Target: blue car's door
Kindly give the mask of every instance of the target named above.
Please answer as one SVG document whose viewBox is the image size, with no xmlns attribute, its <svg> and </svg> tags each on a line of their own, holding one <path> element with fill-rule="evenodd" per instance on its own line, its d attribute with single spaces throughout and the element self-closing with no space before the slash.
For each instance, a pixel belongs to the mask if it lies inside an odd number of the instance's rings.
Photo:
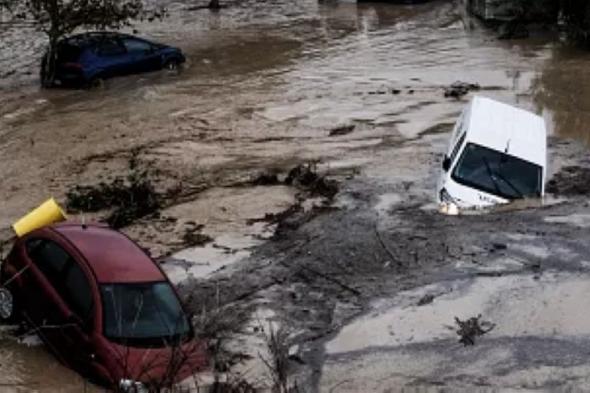
<svg viewBox="0 0 590 393">
<path fill-rule="evenodd" d="M 130 37 L 125 37 L 121 39 L 126 49 L 132 63 L 131 72 L 143 72 L 155 70 L 161 68 L 161 56 L 153 45 L 146 41 Z"/>
<path fill-rule="evenodd" d="M 131 57 L 125 48 L 119 40 L 113 37 L 106 37 L 98 42 L 95 51 L 97 57 L 94 65 L 99 71 L 102 77 L 108 77 L 127 74 L 130 70 L 132 62 Z"/>
</svg>

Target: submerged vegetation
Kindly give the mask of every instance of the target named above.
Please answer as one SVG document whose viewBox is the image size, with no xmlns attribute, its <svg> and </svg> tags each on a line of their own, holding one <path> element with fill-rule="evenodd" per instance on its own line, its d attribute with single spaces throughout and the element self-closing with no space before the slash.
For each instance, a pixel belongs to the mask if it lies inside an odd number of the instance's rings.
<svg viewBox="0 0 590 393">
<path fill-rule="evenodd" d="M 72 212 L 97 212 L 105 210 L 111 210 L 105 220 L 111 227 L 118 229 L 126 226 L 138 219 L 158 212 L 161 206 L 160 196 L 156 191 L 149 168 L 140 168 L 134 156 L 129 162 L 129 174 L 125 177 L 116 177 L 110 183 L 102 182 L 96 185 L 89 185 L 85 186 L 77 185 L 66 193 L 66 208 Z"/>
<path fill-rule="evenodd" d="M 467 0 L 467 7 L 474 13 L 480 16 L 486 15 L 485 19 L 489 18 L 488 14 L 497 14 L 505 24 L 502 28 L 500 38 L 526 38 L 529 34 L 523 26 L 532 23 L 542 23 L 545 27 L 558 26 L 574 41 L 586 44 L 590 43 L 590 2 L 583 0 L 497 0 L 493 1 L 477 0 Z"/>
<path fill-rule="evenodd" d="M 586 0 L 561 0 L 561 4 L 564 21 L 567 25 L 570 36 L 575 39 L 586 43 L 590 43 L 590 3 Z"/>
</svg>

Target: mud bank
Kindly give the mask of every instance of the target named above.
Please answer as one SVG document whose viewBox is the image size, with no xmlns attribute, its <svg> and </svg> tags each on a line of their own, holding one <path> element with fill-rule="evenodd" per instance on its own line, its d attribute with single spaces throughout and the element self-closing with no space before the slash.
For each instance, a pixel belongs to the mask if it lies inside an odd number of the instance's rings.
<svg viewBox="0 0 590 393">
<path fill-rule="evenodd" d="M 588 385 L 585 372 L 590 364 L 585 357 L 590 340 L 590 326 L 583 316 L 588 275 L 588 234 L 579 218 L 589 213 L 584 197 L 543 206 L 515 207 L 485 214 L 455 217 L 440 216 L 433 208 L 423 188 L 429 183 L 422 179 L 410 185 L 352 180 L 340 195 L 341 209 L 300 222 L 286 237 L 261 246 L 248 261 L 204 280 L 189 280 L 182 285 L 183 292 L 197 299 L 195 308 L 218 292 L 222 303 L 274 310 L 272 319 L 290 327 L 302 363 L 294 364 L 298 380 L 311 391 L 409 391 L 427 389 L 521 389 L 582 388 Z M 496 327 L 477 341 L 473 348 L 459 343 L 454 318 L 467 319 L 480 314 Z M 411 150 L 398 149 L 398 160 L 403 161 L 421 150 L 414 145 Z M 570 145 L 552 148 L 554 157 L 576 149 Z M 384 200 L 376 191 L 385 192 L 392 205 L 384 209 Z M 391 193 L 404 192 L 409 198 L 390 198 Z"/>
</svg>

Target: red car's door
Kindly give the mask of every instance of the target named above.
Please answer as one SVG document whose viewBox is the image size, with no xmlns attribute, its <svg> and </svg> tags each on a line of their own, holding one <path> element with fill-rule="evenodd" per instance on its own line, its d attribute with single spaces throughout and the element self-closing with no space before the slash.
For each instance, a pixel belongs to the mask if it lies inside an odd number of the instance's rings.
<svg viewBox="0 0 590 393">
<path fill-rule="evenodd" d="M 23 297 L 26 303 L 23 308 L 38 331 L 44 341 L 62 362 L 67 364 L 83 373 L 87 372 L 92 359 L 92 348 L 90 335 L 94 328 L 95 314 L 95 291 L 92 278 L 83 268 L 81 264 L 73 257 L 73 251 L 47 238 L 29 239 L 26 244 L 27 253 L 32 263 L 30 270 L 30 277 L 24 290 Z"/>
<path fill-rule="evenodd" d="M 52 352 L 64 363 L 68 363 L 61 349 L 63 340 L 61 331 L 61 327 L 68 322 L 68 312 L 59 294 L 62 280 L 62 275 L 71 258 L 69 254 L 55 242 L 44 238 L 35 238 L 27 240 L 21 258 L 26 258 L 30 266 L 23 274 L 22 286 L 18 295 L 24 320 L 31 325 L 34 330 L 43 340 Z"/>
<path fill-rule="evenodd" d="M 96 300 L 95 295 L 96 291 L 93 284 L 94 280 L 91 274 L 83 268 L 83 264 L 74 257 L 64 269 L 62 287 L 60 293 L 68 313 L 68 323 L 62 326 L 61 331 L 65 355 L 72 367 L 84 374 L 88 374 L 90 370 L 90 365 L 94 357 L 94 352 L 91 340 L 91 335 L 94 329 Z"/>
</svg>

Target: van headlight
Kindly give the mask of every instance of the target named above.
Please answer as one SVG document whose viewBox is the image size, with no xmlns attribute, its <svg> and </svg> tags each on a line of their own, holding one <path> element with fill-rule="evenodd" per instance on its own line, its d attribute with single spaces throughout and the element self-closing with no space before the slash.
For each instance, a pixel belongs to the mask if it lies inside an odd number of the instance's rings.
<svg viewBox="0 0 590 393">
<path fill-rule="evenodd" d="M 455 216 L 459 214 L 459 209 L 455 199 L 447 192 L 444 187 L 440 192 L 440 197 L 439 212 L 446 215 L 450 215 Z"/>
<path fill-rule="evenodd" d="M 455 199 L 450 195 L 446 189 L 447 188 L 441 188 L 439 196 L 440 202 L 445 203 L 455 203 Z"/>
<path fill-rule="evenodd" d="M 121 392 L 128 393 L 148 393 L 148 389 L 143 383 L 129 379 L 121 379 L 119 383 L 119 388 Z"/>
</svg>

